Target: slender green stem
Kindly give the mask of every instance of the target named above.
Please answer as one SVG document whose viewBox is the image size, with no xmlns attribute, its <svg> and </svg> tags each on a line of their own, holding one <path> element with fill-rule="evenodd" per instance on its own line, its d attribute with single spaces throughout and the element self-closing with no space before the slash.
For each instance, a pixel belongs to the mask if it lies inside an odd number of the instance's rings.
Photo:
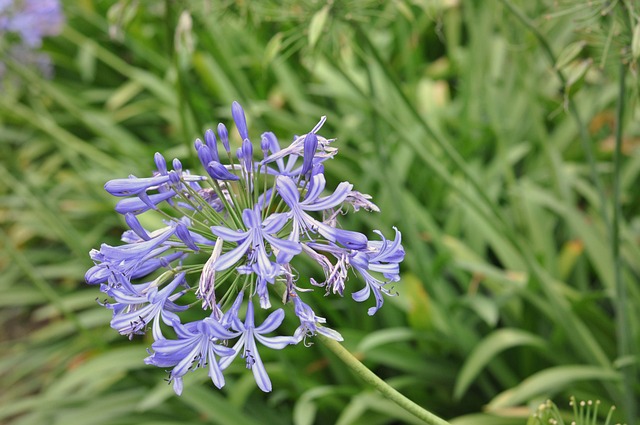
<svg viewBox="0 0 640 425">
<path fill-rule="evenodd" d="M 631 336 L 628 328 L 627 301 L 627 291 L 622 275 L 623 264 L 620 253 L 620 220 L 621 214 L 620 195 L 621 150 L 623 135 L 623 125 L 626 89 L 626 72 L 627 66 L 621 61 L 619 65 L 619 88 L 616 111 L 614 164 L 613 173 L 613 208 L 611 248 L 614 265 L 614 278 L 616 290 L 615 303 L 618 359 L 623 359 L 633 355 Z M 635 368 L 633 362 L 621 368 L 622 377 L 624 409 L 628 423 L 636 423 L 636 404 L 634 400 L 634 390 Z"/>
<path fill-rule="evenodd" d="M 379 391 L 389 399 L 427 424 L 434 425 L 446 425 L 450 423 L 426 410 L 396 390 L 369 369 L 338 342 L 322 335 L 317 334 L 316 338 L 339 358 L 357 375 L 364 381 Z"/>
<path fill-rule="evenodd" d="M 403 395 L 379 377 L 362 363 L 351 353 L 338 342 L 320 334 L 313 336 L 337 356 L 348 367 L 365 382 L 379 391 L 386 397 L 408 412 L 430 425 L 449 425 L 449 423 L 428 411 Z M 286 293 L 286 287 L 283 282 L 277 281 L 274 287 L 275 292 L 281 297 Z M 289 302 L 288 307 L 292 306 Z"/>
</svg>

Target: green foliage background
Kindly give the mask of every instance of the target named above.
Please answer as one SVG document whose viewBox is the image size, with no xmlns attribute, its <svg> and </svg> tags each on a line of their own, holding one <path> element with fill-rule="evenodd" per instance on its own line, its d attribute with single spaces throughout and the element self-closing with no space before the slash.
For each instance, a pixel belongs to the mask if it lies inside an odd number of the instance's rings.
<svg viewBox="0 0 640 425">
<path fill-rule="evenodd" d="M 92 265 L 87 252 L 103 242 L 116 244 L 125 224 L 102 185 L 111 178 L 150 174 L 156 150 L 195 167 L 192 141 L 219 121 L 230 122 L 230 104 L 236 99 L 245 107 L 252 133 L 273 130 L 282 140 L 309 130 L 322 114 L 329 116 L 322 135 L 336 137 L 340 154 L 325 167 L 332 183 L 348 180 L 361 192 L 372 194 L 383 213 L 360 212 L 349 217 L 349 227 L 367 232 L 397 226 L 403 233 L 407 256 L 396 296 L 374 317 L 366 316 L 367 305 L 316 296 L 315 306 L 345 337 L 344 345 L 380 376 L 417 403 L 457 425 L 520 424 L 548 397 L 565 407 L 570 396 L 602 400 L 603 415 L 611 404 L 617 404 L 616 421 L 635 423 L 640 396 L 638 368 L 640 284 L 640 136 L 636 47 L 640 49 L 639 16 L 629 2 L 419 0 L 411 1 L 164 1 L 64 1 L 67 24 L 61 36 L 46 39 L 44 49 L 54 59 L 55 77 L 49 81 L 21 64 L 9 63 L 0 100 L 0 423 L 21 424 L 390 424 L 419 422 L 360 382 L 321 345 L 293 347 L 264 355 L 275 391 L 263 395 L 241 365 L 231 370 L 227 386 L 219 392 L 202 373 L 187 378 L 183 396 L 175 397 L 161 370 L 143 365 L 148 339 L 127 340 L 108 327 L 110 312 L 96 305 L 97 289 L 84 284 L 84 272 Z M 619 99 L 626 107 L 617 113 Z"/>
</svg>

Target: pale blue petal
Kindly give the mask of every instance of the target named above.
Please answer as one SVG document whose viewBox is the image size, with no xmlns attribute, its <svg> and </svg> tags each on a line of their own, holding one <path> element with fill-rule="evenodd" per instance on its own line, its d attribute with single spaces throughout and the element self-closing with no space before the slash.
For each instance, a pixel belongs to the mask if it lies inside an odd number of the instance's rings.
<svg viewBox="0 0 640 425">
<path fill-rule="evenodd" d="M 282 309 L 278 309 L 270 314 L 261 325 L 254 329 L 257 334 L 270 333 L 280 326 L 284 318 L 285 314 Z"/>
<path fill-rule="evenodd" d="M 280 239 L 270 235 L 265 234 L 264 237 L 271 245 L 279 250 L 278 256 L 283 256 L 283 255 L 292 257 L 300 253 L 302 249 L 300 242 L 290 240 Z"/>
<path fill-rule="evenodd" d="M 323 174 L 315 174 L 310 181 L 307 193 L 305 195 L 305 201 L 302 203 L 314 203 L 323 191 L 326 185 L 326 181 Z"/>
<path fill-rule="evenodd" d="M 215 359 L 214 353 L 211 345 L 208 350 L 209 373 L 208 374 L 212 381 L 215 386 L 220 389 L 225 385 L 225 380 L 220 367 L 218 363 Z"/>
<path fill-rule="evenodd" d="M 164 201 L 168 200 L 176 195 L 175 190 L 168 190 L 170 191 L 149 195 L 148 200 L 150 201 L 151 205 L 139 198 L 130 198 L 124 199 L 118 202 L 115 207 L 115 211 L 121 214 L 129 213 L 136 214 L 140 214 L 150 209 L 155 208 L 156 205 Z"/>
<path fill-rule="evenodd" d="M 317 200 L 314 202 L 308 202 L 306 200 L 300 204 L 303 209 L 309 211 L 321 211 L 336 207 L 342 203 L 343 203 L 353 187 L 353 185 L 347 182 L 342 182 L 337 187 L 333 194 Z"/>
<path fill-rule="evenodd" d="M 347 248 L 356 250 L 366 248 L 368 240 L 365 235 L 358 232 L 339 229 L 318 222 L 318 232 L 323 236 L 332 242 L 338 242 Z"/>
<path fill-rule="evenodd" d="M 214 337 L 223 340 L 227 340 L 233 338 L 238 335 L 231 332 L 224 328 L 222 324 L 212 318 L 208 317 L 208 318 L 203 319 L 203 323 L 208 329 L 207 333 L 210 337 Z"/>
<path fill-rule="evenodd" d="M 236 343 L 233 347 L 234 353 L 228 356 L 222 357 L 220 360 L 219 365 L 222 370 L 224 370 L 231 364 L 238 354 L 243 351 L 243 348 L 245 344 L 246 337 L 246 333 L 242 333 L 240 337 Z"/>
<path fill-rule="evenodd" d="M 114 196 L 122 197 L 125 196 L 135 195 L 145 191 L 151 187 L 163 184 L 169 181 L 169 176 L 164 176 L 160 176 L 145 178 L 137 178 L 115 179 L 108 181 L 104 186 L 105 190 Z"/>
<path fill-rule="evenodd" d="M 233 230 L 223 226 L 211 226 L 211 230 L 213 234 L 221 238 L 225 241 L 238 242 L 244 239 L 248 236 L 249 232 L 244 231 Z"/>
<path fill-rule="evenodd" d="M 261 224 L 261 219 L 259 213 L 251 209 L 244 209 L 242 213 L 242 218 L 245 225 L 249 228 L 259 228 Z"/>
<path fill-rule="evenodd" d="M 370 289 L 369 285 L 365 285 L 365 287 L 358 291 L 352 294 L 352 297 L 355 301 L 360 302 L 366 301 L 370 296 Z"/>
<path fill-rule="evenodd" d="M 342 335 L 338 332 L 330 328 L 317 325 L 316 328 L 317 332 L 329 338 L 333 339 L 337 341 L 343 341 L 343 339 Z"/>
<path fill-rule="evenodd" d="M 266 218 L 262 224 L 263 227 L 261 231 L 265 234 L 269 234 L 276 233 L 281 230 L 289 219 L 288 214 L 284 213 L 275 213 Z"/>
<path fill-rule="evenodd" d="M 266 337 L 262 335 L 256 334 L 255 337 L 261 344 L 272 349 L 282 349 L 288 345 L 295 345 L 297 342 L 296 338 L 289 336 L 284 336 Z"/>
<path fill-rule="evenodd" d="M 252 359 L 247 361 L 247 365 L 250 365 L 255 380 L 259 388 L 264 392 L 270 392 L 272 389 L 272 385 L 269 377 L 262 361 L 259 353 L 255 344 L 255 342 L 251 337 L 247 341 L 247 345 L 246 349 L 248 353 L 252 356 Z"/>
<path fill-rule="evenodd" d="M 285 176 L 279 176 L 276 181 L 276 185 L 278 192 L 288 206 L 293 209 L 296 208 L 299 202 L 300 195 L 297 187 L 293 181 L 289 177 Z"/>
<path fill-rule="evenodd" d="M 251 239 L 247 237 L 247 239 L 234 249 L 222 255 L 215 261 L 213 265 L 213 269 L 217 271 L 225 270 L 229 268 L 238 262 L 246 253 L 251 243 Z"/>
<path fill-rule="evenodd" d="M 183 381 L 181 377 L 175 377 L 173 381 L 173 389 L 175 393 L 179 396 L 182 394 L 183 388 Z"/>
</svg>

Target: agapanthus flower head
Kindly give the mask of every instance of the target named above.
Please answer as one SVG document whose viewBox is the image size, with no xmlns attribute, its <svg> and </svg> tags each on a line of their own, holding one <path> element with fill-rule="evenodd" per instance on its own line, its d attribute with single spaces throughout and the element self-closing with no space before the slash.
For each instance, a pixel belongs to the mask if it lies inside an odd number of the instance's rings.
<svg viewBox="0 0 640 425">
<path fill-rule="evenodd" d="M 379 240 L 369 240 L 364 234 L 339 227 L 339 217 L 349 210 L 379 211 L 369 196 L 353 190 L 352 183 L 342 182 L 333 190 L 327 190 L 323 163 L 337 154 L 332 141 L 317 134 L 326 120 L 324 116 L 309 133 L 294 137 L 290 145 L 282 149 L 273 132 L 262 133 L 257 152 L 254 148 L 243 108 L 234 101 L 232 115 L 241 140 L 234 160 L 226 127 L 222 123 L 217 126 L 218 138 L 211 129 L 193 143 L 203 172 L 191 173 L 176 158 L 169 163 L 159 152 L 153 157 L 156 169 L 151 176 L 114 179 L 105 184 L 105 190 L 120 199 L 116 206 L 129 228 L 122 236 L 123 246 L 103 245 L 90 253 L 95 265 L 85 273 L 87 283 L 97 285 L 112 300 L 102 303 L 114 313 L 110 325 L 120 333 L 131 338 L 150 330 L 154 341 L 146 363 L 170 370 L 169 380 L 178 395 L 183 391 L 183 377 L 191 370 L 207 366 L 212 383 L 219 388 L 225 384 L 223 371 L 240 357 L 252 371 L 259 389 L 271 392 L 272 386 L 260 353 L 268 349 L 281 349 L 291 344 L 306 343 L 317 333 L 341 342 L 342 336 L 328 325 L 302 298 L 315 287 L 324 287 L 326 295 L 342 295 L 349 290 L 356 302 L 365 302 L 373 295 L 375 305 L 369 309 L 370 316 L 382 307 L 384 295 L 394 295 L 389 285 L 399 280 L 399 266 L 404 257 L 400 233 L 396 228 L 394 239 L 388 239 L 378 230 Z M 325 280 L 297 275 L 295 264 L 302 255 L 320 264 Z M 144 228 L 137 216 L 156 213 L 164 217 L 164 227 L 153 230 Z M 300 326 L 289 335 L 274 335 L 287 314 L 296 315 Z M 228 163 L 222 160 L 218 150 L 218 139 L 227 153 Z M 363 284 L 348 280 L 351 274 L 362 279 Z M 284 301 L 286 308 L 277 308 Z"/>
</svg>

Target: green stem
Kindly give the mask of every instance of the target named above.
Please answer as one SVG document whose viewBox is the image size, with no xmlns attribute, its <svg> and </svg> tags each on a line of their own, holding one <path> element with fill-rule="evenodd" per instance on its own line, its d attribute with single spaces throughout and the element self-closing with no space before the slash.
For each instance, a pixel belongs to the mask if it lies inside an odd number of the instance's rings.
<svg viewBox="0 0 640 425">
<path fill-rule="evenodd" d="M 619 88 L 616 111 L 614 164 L 613 179 L 613 201 L 612 238 L 611 244 L 614 267 L 614 276 L 616 291 L 615 305 L 616 317 L 617 351 L 619 359 L 626 359 L 633 355 L 631 336 L 628 329 L 627 300 L 627 289 L 622 277 L 623 266 L 620 251 L 620 218 L 621 214 L 620 199 L 620 186 L 621 150 L 623 135 L 623 124 L 626 88 L 626 65 L 621 61 L 619 67 Z M 636 423 L 636 405 L 634 401 L 634 388 L 635 368 L 633 362 L 621 367 L 624 407 L 628 423 Z"/>
<path fill-rule="evenodd" d="M 352 370 L 357 375 L 364 381 L 379 391 L 386 397 L 408 412 L 430 425 L 448 425 L 448 422 L 433 414 L 409 399 L 388 384 L 369 369 L 338 342 L 319 334 L 314 336 L 326 347 L 330 350 Z"/>
</svg>

